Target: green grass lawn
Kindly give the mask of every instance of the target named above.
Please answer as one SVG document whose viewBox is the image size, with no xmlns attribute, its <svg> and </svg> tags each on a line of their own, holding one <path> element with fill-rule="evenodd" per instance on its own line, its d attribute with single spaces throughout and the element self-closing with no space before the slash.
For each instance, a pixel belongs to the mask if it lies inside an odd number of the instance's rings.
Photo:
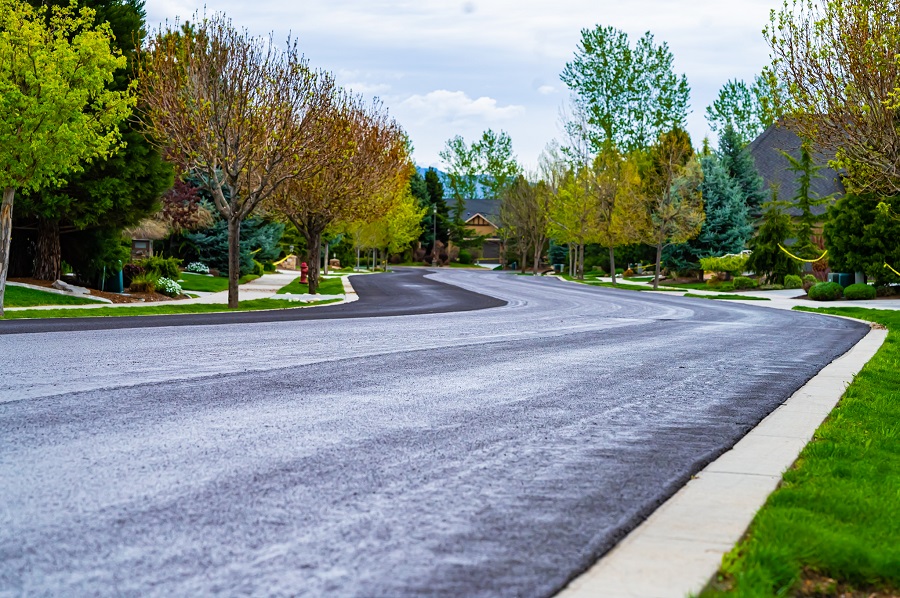
<svg viewBox="0 0 900 598">
<path fill-rule="evenodd" d="M 900 596 L 900 312 L 854 308 L 801 308 L 806 311 L 849 316 L 882 324 L 890 330 L 885 344 L 847 388 L 839 404 L 801 454 L 795 466 L 785 474 L 781 485 L 755 517 L 746 538 L 724 558 L 718 581 L 700 595 L 704 598 L 724 596 L 754 597 L 771 596 Z"/>
<path fill-rule="evenodd" d="M 331 295 L 344 295 L 344 290 L 341 278 L 321 278 L 319 282 L 319 286 L 317 290 L 318 294 Z M 308 291 L 308 285 L 305 283 L 300 283 L 299 277 L 277 291 L 277 294 L 306 294 Z"/>
<path fill-rule="evenodd" d="M 228 289 L 228 278 L 224 277 L 216 277 L 187 272 L 182 272 L 178 278 L 184 282 L 178 282 L 184 291 L 193 291 L 216 292 L 223 291 Z M 252 280 L 259 278 L 259 276 L 252 274 L 239 278 L 239 284 L 243 284 Z"/>
<path fill-rule="evenodd" d="M 679 289 L 698 290 L 725 292 L 729 292 L 733 291 L 733 288 L 719 288 L 715 286 L 711 286 L 705 283 L 696 282 L 682 283 L 672 283 L 666 282 L 665 286 Z M 723 283 L 727 285 L 731 285 L 731 283 Z"/>
<path fill-rule="evenodd" d="M 101 303 L 101 302 L 83 297 L 64 295 L 48 292 L 12 285 L 7 285 L 4 298 L 4 307 L 27 307 L 57 305 L 80 305 Z"/>
<path fill-rule="evenodd" d="M 36 310 L 6 311 L 3 319 L 46 318 L 105 317 L 188 314 L 239 311 L 246 311 L 293 308 L 332 303 L 340 300 L 334 299 L 304 303 L 295 301 L 274 299 L 258 299 L 239 302 L 239 308 L 232 310 L 223 304 L 179 304 L 179 302 L 167 302 L 157 305 L 142 305 L 138 307 L 122 307 L 118 308 L 110 307 L 87 309 L 79 309 L 75 308 L 52 310 Z"/>
<path fill-rule="evenodd" d="M 770 301 L 770 298 L 758 297 L 742 295 L 730 294 L 707 295 L 691 293 L 687 293 L 683 296 L 687 297 L 708 299 L 731 300 L 740 300 L 763 301 Z"/>
</svg>

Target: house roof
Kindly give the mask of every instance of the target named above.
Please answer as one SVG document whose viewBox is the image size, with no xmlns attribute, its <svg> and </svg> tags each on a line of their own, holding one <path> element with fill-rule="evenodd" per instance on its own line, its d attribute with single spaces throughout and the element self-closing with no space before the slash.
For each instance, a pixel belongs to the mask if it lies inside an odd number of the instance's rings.
<svg viewBox="0 0 900 598">
<path fill-rule="evenodd" d="M 481 214 L 486 219 L 496 226 L 501 226 L 500 213 L 500 204 L 498 200 L 475 199 L 467 199 L 465 202 L 465 210 L 461 216 L 464 221 L 468 221 L 477 214 Z M 455 206 L 451 205 L 450 208 L 451 213 L 455 213 Z"/>
<path fill-rule="evenodd" d="M 790 162 L 781 152 L 785 152 L 795 158 L 800 159 L 802 141 L 796 134 L 785 126 L 780 124 L 773 124 L 768 128 L 748 146 L 748 150 L 753 158 L 757 169 L 770 193 L 773 187 L 777 189 L 779 199 L 789 201 L 796 195 L 799 185 L 797 180 L 798 174 L 790 169 Z M 845 191 L 839 174 L 827 165 L 830 157 L 822 152 L 814 151 L 812 156 L 814 164 L 822 167 L 811 181 L 811 191 L 819 197 L 834 195 L 835 200 L 843 196 Z M 825 204 L 812 207 L 813 214 L 821 215 L 828 209 Z M 799 215 L 799 210 L 792 208 L 787 211 L 793 215 Z"/>
</svg>

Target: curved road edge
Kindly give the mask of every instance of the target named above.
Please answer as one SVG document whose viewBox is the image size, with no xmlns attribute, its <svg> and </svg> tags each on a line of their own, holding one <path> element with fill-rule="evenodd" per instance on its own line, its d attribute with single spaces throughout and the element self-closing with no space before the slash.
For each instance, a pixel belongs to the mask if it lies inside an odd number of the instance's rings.
<svg viewBox="0 0 900 598">
<path fill-rule="evenodd" d="M 824 368 L 727 451 L 703 469 L 591 567 L 571 580 L 555 595 L 559 598 L 586 598 L 602 595 L 640 598 L 679 597 L 700 593 L 717 573 L 723 558 L 745 534 L 757 512 L 780 483 L 784 472 L 788 470 L 842 397 L 847 386 L 884 343 L 888 330 L 873 328 L 848 351 Z"/>
</svg>

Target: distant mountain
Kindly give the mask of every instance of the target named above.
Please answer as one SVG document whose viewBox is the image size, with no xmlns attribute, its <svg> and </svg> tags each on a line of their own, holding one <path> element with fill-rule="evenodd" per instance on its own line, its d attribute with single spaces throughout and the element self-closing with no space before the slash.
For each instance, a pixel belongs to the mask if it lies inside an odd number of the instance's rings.
<svg viewBox="0 0 900 598">
<path fill-rule="evenodd" d="M 435 169 L 440 179 L 444 186 L 445 194 L 445 199 L 449 199 L 448 178 L 448 174 L 436 168 Z M 485 189 L 479 182 L 476 187 L 476 193 L 477 197 L 471 199 L 483 199 L 485 195 Z M 429 168 L 427 167 L 416 166 L 417 173 L 424 178 L 426 173 Z"/>
</svg>

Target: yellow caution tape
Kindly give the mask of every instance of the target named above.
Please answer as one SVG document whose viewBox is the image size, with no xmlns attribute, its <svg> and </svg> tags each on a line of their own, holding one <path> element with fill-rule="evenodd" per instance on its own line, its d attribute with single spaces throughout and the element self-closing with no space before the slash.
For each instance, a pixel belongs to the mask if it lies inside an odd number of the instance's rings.
<svg viewBox="0 0 900 598">
<path fill-rule="evenodd" d="M 280 260 L 273 263 L 273 265 L 278 266 L 280 265 L 287 260 L 293 257 L 297 257 L 295 255 L 291 254 Z"/>
<path fill-rule="evenodd" d="M 797 256 L 793 254 L 786 249 L 780 244 L 778 244 L 778 247 L 789 256 L 794 259 L 801 262 L 809 263 L 813 263 L 817 262 L 821 260 L 826 256 L 828 252 L 827 250 L 819 257 L 815 259 L 804 259 Z"/>
<path fill-rule="evenodd" d="M 900 276 L 900 272 L 899 272 L 895 269 L 885 262 L 884 265 L 884 267 L 888 268 L 890 270 L 895 274 L 898 276 Z"/>
</svg>

